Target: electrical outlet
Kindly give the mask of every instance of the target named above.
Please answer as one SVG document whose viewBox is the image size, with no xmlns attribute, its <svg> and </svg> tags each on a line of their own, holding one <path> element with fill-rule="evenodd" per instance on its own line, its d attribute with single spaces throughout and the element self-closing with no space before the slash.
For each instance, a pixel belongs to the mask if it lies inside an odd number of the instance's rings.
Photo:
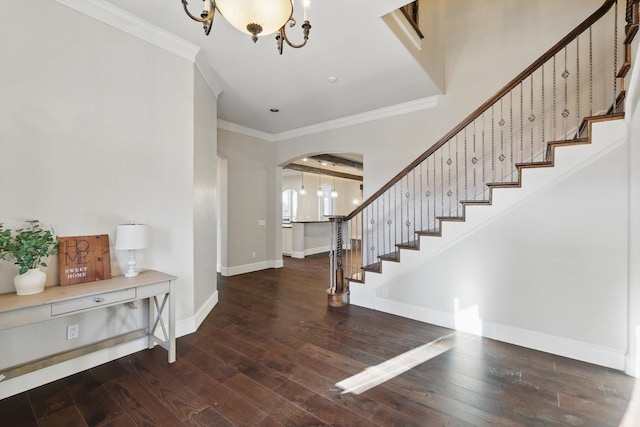
<svg viewBox="0 0 640 427">
<path fill-rule="evenodd" d="M 252 258 L 256 258 L 256 252 L 252 252 L 251 255 Z"/>
<path fill-rule="evenodd" d="M 78 323 L 73 325 L 68 325 L 67 330 L 67 340 L 69 340 L 74 339 L 79 337 L 79 327 Z"/>
</svg>

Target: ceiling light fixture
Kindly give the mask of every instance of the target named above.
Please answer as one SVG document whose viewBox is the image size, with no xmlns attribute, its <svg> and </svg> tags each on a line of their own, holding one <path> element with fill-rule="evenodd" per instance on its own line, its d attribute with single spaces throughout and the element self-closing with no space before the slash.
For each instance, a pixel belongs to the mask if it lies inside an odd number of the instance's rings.
<svg viewBox="0 0 640 427">
<path fill-rule="evenodd" d="M 279 54 L 283 53 L 283 41 L 293 48 L 300 48 L 306 45 L 311 26 L 308 16 L 309 0 L 304 0 L 304 21 L 302 25 L 304 40 L 301 44 L 292 43 L 287 36 L 285 26 L 294 27 L 297 22 L 293 17 L 293 0 L 203 0 L 203 9 L 199 16 L 193 15 L 188 9 L 188 0 L 182 0 L 183 7 L 187 15 L 195 21 L 203 23 L 205 35 L 210 33 L 216 10 L 236 29 L 250 35 L 255 44 L 259 37 L 278 32 L 276 39 Z"/>
</svg>

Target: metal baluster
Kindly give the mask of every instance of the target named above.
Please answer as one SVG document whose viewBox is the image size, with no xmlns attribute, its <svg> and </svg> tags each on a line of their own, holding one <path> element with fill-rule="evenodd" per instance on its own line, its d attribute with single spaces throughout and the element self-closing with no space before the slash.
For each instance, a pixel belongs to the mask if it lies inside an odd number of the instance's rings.
<svg viewBox="0 0 640 427">
<path fill-rule="evenodd" d="M 581 121 L 580 110 L 580 70 L 579 39 L 579 35 L 576 38 L 576 127 L 576 139 L 580 137 L 579 133 Z"/>
<path fill-rule="evenodd" d="M 394 208 L 394 243 L 398 241 L 397 230 L 400 223 L 398 220 L 397 216 L 398 212 L 397 203 L 397 184 L 394 184 L 393 189 L 394 187 L 394 200 L 393 204 Z"/>
<path fill-rule="evenodd" d="M 413 239 L 415 245 L 416 237 L 416 227 L 417 223 L 416 216 L 416 186 L 415 171 L 415 167 L 412 172 L 413 176 L 413 188 L 412 192 L 413 202 L 413 219 L 412 223 L 413 227 L 413 232 L 411 236 L 411 239 Z"/>
<path fill-rule="evenodd" d="M 562 74 L 565 82 L 564 85 L 564 105 L 565 107 L 562 113 L 564 120 L 564 140 L 568 140 L 567 130 L 568 132 L 567 125 L 567 117 L 569 116 L 568 103 L 568 82 L 569 72 L 567 68 L 568 64 L 567 63 L 567 49 L 565 46 L 564 51 L 564 66 L 565 68 Z"/>
<path fill-rule="evenodd" d="M 430 200 L 431 202 L 430 196 L 431 198 L 431 189 L 429 175 L 430 170 L 429 167 L 429 159 L 428 157 L 425 161 L 427 162 L 426 167 L 427 165 L 426 174 L 426 187 L 427 187 L 425 192 L 427 209 L 427 231 L 431 231 L 431 214 L 430 209 L 431 205 Z"/>
<path fill-rule="evenodd" d="M 530 122 L 530 154 L 531 162 L 533 162 L 534 154 L 534 122 L 536 118 L 534 114 L 534 74 L 532 73 L 530 77 L 531 82 L 530 85 L 530 114 L 528 118 Z"/>
<path fill-rule="evenodd" d="M 504 153 L 504 126 L 506 123 L 504 119 L 503 110 L 503 101 L 504 97 L 500 99 L 500 119 L 498 123 L 500 127 L 500 154 L 498 158 L 501 163 L 500 182 L 504 181 L 506 176 L 504 168 L 504 162 L 505 158 Z"/>
<path fill-rule="evenodd" d="M 468 155 L 467 149 L 468 151 L 467 144 L 467 128 L 469 127 L 465 127 L 464 130 L 464 161 L 463 165 L 464 171 L 465 199 L 465 200 L 469 200 L 468 191 L 468 169 L 467 164 L 468 166 L 467 153 Z"/>
<path fill-rule="evenodd" d="M 374 205 L 372 202 L 370 206 L 369 222 L 371 226 L 370 238 L 368 243 L 370 247 L 371 256 L 369 260 L 368 259 L 368 264 L 374 264 L 375 258 L 375 251 L 376 247 L 375 242 L 374 226 L 375 224 Z"/>
<path fill-rule="evenodd" d="M 423 165 L 424 161 L 420 163 L 420 183 L 419 187 L 420 201 L 420 231 L 424 231 L 423 204 L 423 197 L 422 199 L 423 191 Z"/>
<path fill-rule="evenodd" d="M 477 185 L 477 180 L 476 167 L 478 159 L 477 160 L 476 149 L 476 120 L 474 120 L 473 123 L 473 138 L 472 142 L 473 148 L 473 156 L 471 162 L 472 160 L 473 168 L 473 184 L 474 190 L 473 199 L 476 200 L 478 194 Z"/>
<path fill-rule="evenodd" d="M 456 199 L 456 217 L 460 216 L 459 208 L 460 210 L 459 185 L 459 171 L 458 164 L 459 160 L 458 155 L 459 151 L 458 138 L 459 134 L 456 134 L 456 138 L 455 159 L 455 165 L 456 187 L 456 193 L 455 191 Z"/>
<path fill-rule="evenodd" d="M 380 224 L 379 199 L 377 199 L 373 202 L 375 217 L 375 240 L 374 244 L 375 248 L 375 255 L 374 262 L 380 262 L 379 256 L 382 255 L 382 250 L 385 249 L 381 247 L 380 236 Z"/>
<path fill-rule="evenodd" d="M 385 223 L 386 223 L 385 218 L 384 208 L 386 204 L 384 201 L 384 193 L 378 200 L 382 200 L 382 222 L 379 227 L 382 227 L 382 252 L 385 253 L 386 251 L 387 246 L 387 242 L 385 242 L 386 234 L 384 231 Z M 390 205 L 387 209 L 391 210 L 391 206 Z M 391 242 L 389 242 L 390 246 Z"/>
<path fill-rule="evenodd" d="M 404 218 L 404 212 L 403 199 L 404 201 L 403 192 L 403 182 L 402 178 L 399 182 L 400 188 L 400 219 L 399 223 L 400 229 L 400 242 L 404 241 L 404 229 L 402 225 Z M 397 241 L 393 243 L 398 243 L 398 241 Z"/>
<path fill-rule="evenodd" d="M 436 219 L 437 218 L 437 214 L 436 203 L 437 195 L 436 188 L 437 190 L 436 171 L 437 168 L 436 163 L 436 157 L 434 152 L 433 157 L 433 181 L 432 179 L 433 185 L 432 197 L 433 203 L 433 220 L 434 228 L 435 232 L 439 226 Z"/>
<path fill-rule="evenodd" d="M 481 137 L 482 155 L 481 153 L 482 159 L 482 200 L 486 200 L 485 194 L 486 184 L 485 166 L 486 162 L 485 149 L 485 118 L 483 113 L 482 118 L 482 126 Z"/>
<path fill-rule="evenodd" d="M 514 181 L 513 175 L 515 171 L 514 151 L 513 148 L 513 89 L 509 93 L 510 98 L 509 101 L 510 119 L 509 117 L 510 127 L 510 170 L 511 172 L 510 181 Z"/>
<path fill-rule="evenodd" d="M 556 78 L 557 74 L 556 69 L 556 54 L 553 57 L 553 75 L 552 73 L 553 79 L 553 97 L 552 95 L 553 103 L 553 107 L 552 109 L 553 113 L 552 118 L 553 116 L 553 140 L 557 140 L 557 82 Z"/>
<path fill-rule="evenodd" d="M 524 116 L 523 95 L 523 86 L 522 82 L 519 83 L 520 91 L 520 163 L 524 162 L 524 121 L 523 114 Z"/>
<path fill-rule="evenodd" d="M 592 25 L 589 28 L 589 116 L 593 116 L 593 55 L 592 32 Z"/>
<path fill-rule="evenodd" d="M 389 242 L 393 241 L 392 240 L 392 226 L 395 226 L 393 221 L 392 218 L 392 209 L 396 210 L 395 209 L 395 205 L 394 207 L 391 203 L 391 191 L 390 189 L 385 192 L 389 195 L 388 196 L 389 216 L 387 220 L 389 237 Z"/>
<path fill-rule="evenodd" d="M 447 215 L 448 217 L 452 216 L 452 202 L 451 197 L 453 193 L 452 194 L 451 187 L 451 167 L 452 163 L 451 154 L 451 147 L 452 143 L 450 139 L 447 143 L 448 153 L 448 157 L 446 162 L 448 171 L 447 170 L 448 176 L 448 192 L 447 190 L 448 202 L 449 206 L 448 207 L 448 211 Z"/>
<path fill-rule="evenodd" d="M 491 162 L 492 182 L 496 182 L 495 169 L 495 119 L 494 108 L 495 104 L 491 106 Z"/>
<path fill-rule="evenodd" d="M 444 216 L 444 177 L 443 179 L 444 171 L 444 153 L 441 146 L 439 150 L 441 155 L 440 156 L 440 187 L 441 193 L 440 191 L 441 201 L 441 207 L 440 216 Z"/>
<path fill-rule="evenodd" d="M 545 123 L 546 110 L 545 109 L 545 88 L 546 84 L 545 80 L 544 71 L 545 63 L 541 67 L 541 88 L 542 92 L 541 105 L 541 146 L 542 144 L 541 153 L 541 161 L 545 161 L 546 152 Z"/>
<path fill-rule="evenodd" d="M 613 77 L 614 75 L 613 84 L 613 108 L 612 112 L 615 113 L 617 112 L 617 83 L 618 61 L 618 8 L 616 3 L 614 14 L 614 62 Z"/>
</svg>

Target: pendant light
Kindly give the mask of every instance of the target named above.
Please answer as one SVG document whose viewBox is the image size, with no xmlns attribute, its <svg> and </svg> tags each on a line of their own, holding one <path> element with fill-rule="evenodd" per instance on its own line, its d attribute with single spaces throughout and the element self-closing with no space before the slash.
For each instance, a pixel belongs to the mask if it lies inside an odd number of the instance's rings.
<svg viewBox="0 0 640 427">
<path fill-rule="evenodd" d="M 319 173 L 318 176 L 318 183 L 317 196 L 319 197 L 323 196 L 323 192 L 321 186 L 321 173 Z M 318 161 L 320 169 L 321 171 L 322 169 L 322 165 L 321 161 Z"/>
<path fill-rule="evenodd" d="M 304 184 L 304 172 L 302 172 L 302 176 L 301 183 L 302 181 L 301 187 L 299 191 L 299 194 L 303 196 L 306 195 L 306 190 Z"/>
<path fill-rule="evenodd" d="M 334 162 L 333 167 L 334 171 L 333 180 L 333 184 L 332 188 L 331 195 L 332 198 L 336 198 L 338 197 L 338 193 L 335 187 L 335 168 L 336 166 Z"/>
</svg>

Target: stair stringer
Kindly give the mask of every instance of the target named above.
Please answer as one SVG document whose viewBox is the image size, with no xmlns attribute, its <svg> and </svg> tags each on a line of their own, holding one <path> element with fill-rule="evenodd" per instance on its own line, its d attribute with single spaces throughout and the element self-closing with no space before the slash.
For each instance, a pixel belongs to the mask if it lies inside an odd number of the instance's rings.
<svg viewBox="0 0 640 427">
<path fill-rule="evenodd" d="M 420 266 L 439 254 L 497 220 L 535 195 L 549 188 L 595 161 L 626 142 L 627 138 L 627 123 L 623 120 L 605 120 L 591 123 L 591 143 L 576 145 L 555 147 L 554 167 L 522 168 L 520 187 L 501 188 L 497 187 L 492 189 L 491 204 L 466 204 L 465 209 L 465 221 L 441 221 L 441 236 L 420 236 L 420 250 L 400 249 L 400 262 L 382 260 L 382 273 L 367 273 L 364 283 L 350 281 L 350 304 L 375 309 L 379 309 L 384 296 L 377 295 L 377 289 Z"/>
</svg>

